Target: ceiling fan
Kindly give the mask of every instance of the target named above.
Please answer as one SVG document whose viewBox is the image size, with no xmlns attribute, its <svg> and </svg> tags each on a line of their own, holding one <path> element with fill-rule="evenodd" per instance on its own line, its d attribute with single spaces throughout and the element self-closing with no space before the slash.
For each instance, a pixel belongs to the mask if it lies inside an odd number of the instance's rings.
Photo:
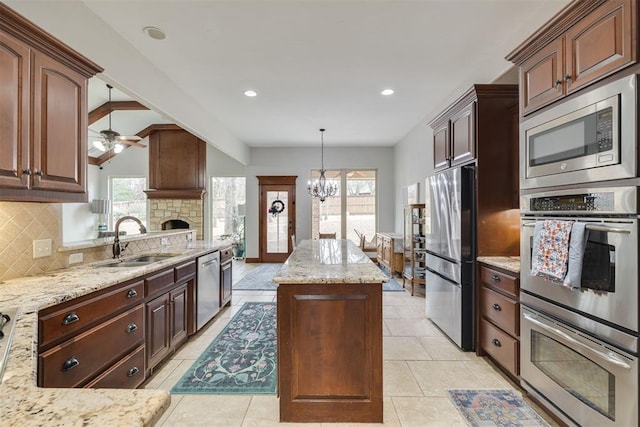
<svg viewBox="0 0 640 427">
<path fill-rule="evenodd" d="M 120 153 L 124 148 L 124 144 L 144 148 L 147 146 L 136 141 L 143 139 L 138 136 L 124 136 L 112 129 L 111 122 L 111 110 L 109 113 L 109 128 L 98 132 L 88 129 L 92 132 L 100 136 L 102 139 L 93 141 L 93 146 L 103 152 L 114 150 L 115 153 Z M 109 91 L 109 104 L 111 104 L 111 91 L 113 87 L 107 83 L 107 87 Z"/>
</svg>

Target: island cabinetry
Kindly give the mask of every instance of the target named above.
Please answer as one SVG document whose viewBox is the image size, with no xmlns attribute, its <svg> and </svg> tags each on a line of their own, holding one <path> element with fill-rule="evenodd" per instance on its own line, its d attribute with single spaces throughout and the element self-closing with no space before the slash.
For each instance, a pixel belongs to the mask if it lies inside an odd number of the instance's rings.
<svg viewBox="0 0 640 427">
<path fill-rule="evenodd" d="M 0 120 L 3 124 L 0 130 L 0 192 L 0 199 L 11 201 L 86 202 L 87 138 L 87 80 L 102 69 L 35 26 L 5 6 L 0 3 L 0 84 L 4 90 L 0 103 Z"/>
<path fill-rule="evenodd" d="M 377 258 L 378 264 L 382 266 L 388 270 L 391 276 L 396 275 L 402 275 L 404 263 L 402 235 L 393 233 L 377 233 Z"/>
<path fill-rule="evenodd" d="M 603 78 L 637 61 L 637 2 L 633 0 L 580 0 L 571 3 L 542 28 L 506 57 L 520 67 L 520 104 L 522 116 L 528 114 Z"/>
<path fill-rule="evenodd" d="M 516 274 L 490 266 L 480 264 L 479 270 L 481 282 L 480 295 L 480 310 L 481 321 L 479 331 L 480 350 L 478 355 L 488 355 L 502 368 L 514 378 L 519 377 L 519 355 L 520 343 L 519 312 L 520 308 L 519 299 L 519 279 Z"/>
<path fill-rule="evenodd" d="M 280 283 L 277 292 L 278 315 L 277 324 L 278 348 L 278 389 L 280 397 L 280 422 L 382 422 L 382 300 L 380 283 L 374 284 L 284 284 Z"/>
<path fill-rule="evenodd" d="M 232 296 L 232 261 L 233 253 L 232 248 L 225 248 L 220 251 L 220 307 L 230 304 Z"/>
</svg>

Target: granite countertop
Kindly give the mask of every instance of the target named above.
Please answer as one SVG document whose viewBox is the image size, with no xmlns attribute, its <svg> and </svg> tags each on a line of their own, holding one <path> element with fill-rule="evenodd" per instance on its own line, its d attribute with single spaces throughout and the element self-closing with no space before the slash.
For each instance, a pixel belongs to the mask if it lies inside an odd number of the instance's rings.
<svg viewBox="0 0 640 427">
<path fill-rule="evenodd" d="M 346 239 L 321 239 L 317 240 L 304 240 L 299 243 L 296 248 L 273 278 L 273 282 L 280 284 L 347 284 L 370 283 L 380 283 L 389 281 L 388 277 L 351 241 Z"/>
<path fill-rule="evenodd" d="M 155 424 L 170 404 L 170 393 L 160 390 L 134 389 L 95 389 L 41 388 L 37 385 L 38 311 L 56 304 L 85 295 L 208 252 L 230 246 L 230 241 L 205 242 L 199 241 L 187 245 L 166 247 L 163 252 L 181 254 L 170 258 L 140 267 L 118 267 L 102 268 L 98 266 L 114 261 L 108 260 L 57 271 L 48 274 L 17 279 L 0 282 L 0 307 L 17 307 L 17 312 L 13 336 L 0 389 L 3 396 L 0 402 L 0 411 L 3 425 L 51 426 L 56 425 L 94 425 L 99 426 L 112 425 L 143 426 Z"/>
<path fill-rule="evenodd" d="M 511 272 L 518 274 L 520 273 L 520 256 L 483 256 L 477 258 L 477 261 L 493 266 L 504 269 Z"/>
</svg>

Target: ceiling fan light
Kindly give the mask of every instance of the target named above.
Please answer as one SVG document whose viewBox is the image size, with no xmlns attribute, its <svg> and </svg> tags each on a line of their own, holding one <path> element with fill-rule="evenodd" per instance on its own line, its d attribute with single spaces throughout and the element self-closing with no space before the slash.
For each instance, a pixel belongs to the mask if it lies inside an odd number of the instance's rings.
<svg viewBox="0 0 640 427">
<path fill-rule="evenodd" d="M 103 142 L 99 140 L 94 140 L 93 142 L 93 146 L 97 149 L 103 152 L 107 151 L 106 150 L 106 148 Z"/>
<path fill-rule="evenodd" d="M 122 144 L 118 143 L 116 143 L 113 148 L 114 152 L 117 154 L 123 151 L 124 147 Z"/>
</svg>

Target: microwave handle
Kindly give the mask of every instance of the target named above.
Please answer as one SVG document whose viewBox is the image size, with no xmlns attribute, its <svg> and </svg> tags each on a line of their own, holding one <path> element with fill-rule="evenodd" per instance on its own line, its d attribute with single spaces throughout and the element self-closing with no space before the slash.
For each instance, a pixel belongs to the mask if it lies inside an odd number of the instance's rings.
<svg viewBox="0 0 640 427">
<path fill-rule="evenodd" d="M 607 232 L 614 233 L 626 234 L 630 234 L 631 232 L 630 230 L 599 225 L 591 224 L 587 224 L 586 227 L 587 230 Z M 530 222 L 525 224 L 524 222 L 523 227 L 535 227 L 535 222 Z"/>
<path fill-rule="evenodd" d="M 523 313 L 524 318 L 538 326 L 574 344 L 582 347 L 599 356 L 603 359 L 609 362 L 626 369 L 630 369 L 632 367 L 622 359 L 611 353 L 595 349 L 573 338 L 560 330 L 549 325 L 526 313 Z"/>
</svg>

